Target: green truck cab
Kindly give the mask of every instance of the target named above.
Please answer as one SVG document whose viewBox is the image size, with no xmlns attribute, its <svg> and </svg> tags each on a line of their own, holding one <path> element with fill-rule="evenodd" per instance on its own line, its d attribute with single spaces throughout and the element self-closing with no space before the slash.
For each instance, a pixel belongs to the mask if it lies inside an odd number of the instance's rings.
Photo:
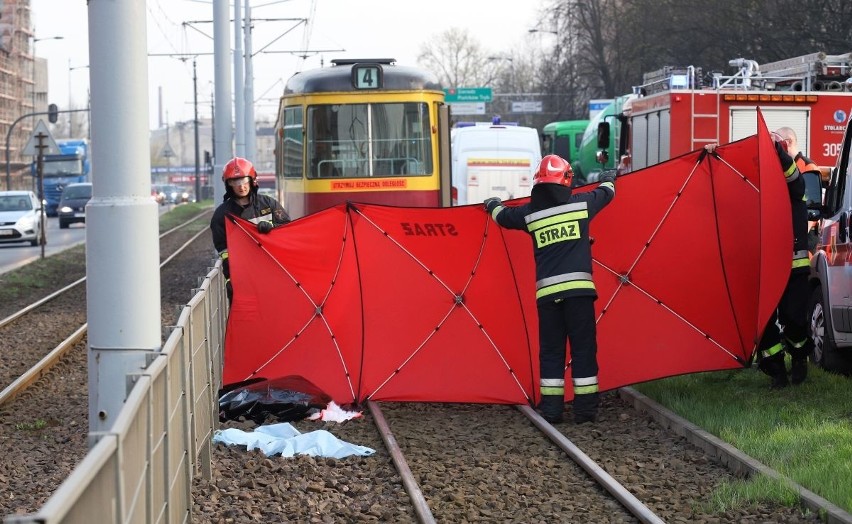
<svg viewBox="0 0 852 524">
<path fill-rule="evenodd" d="M 572 120 L 568 121 L 558 121 L 549 123 L 544 126 L 541 137 L 542 141 L 542 157 L 551 154 L 555 154 L 567 160 L 572 164 L 577 161 L 579 150 L 583 135 L 590 121 L 588 120 Z"/>
</svg>

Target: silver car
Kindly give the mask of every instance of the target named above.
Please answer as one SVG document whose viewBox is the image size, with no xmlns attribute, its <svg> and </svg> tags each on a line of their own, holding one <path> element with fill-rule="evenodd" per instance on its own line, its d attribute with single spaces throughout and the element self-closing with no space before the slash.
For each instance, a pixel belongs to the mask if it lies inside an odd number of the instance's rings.
<svg viewBox="0 0 852 524">
<path fill-rule="evenodd" d="M 38 246 L 44 238 L 44 232 L 41 226 L 41 207 L 35 194 L 31 191 L 0 191 L 0 243 L 21 242 L 28 242 L 33 246 Z"/>
</svg>

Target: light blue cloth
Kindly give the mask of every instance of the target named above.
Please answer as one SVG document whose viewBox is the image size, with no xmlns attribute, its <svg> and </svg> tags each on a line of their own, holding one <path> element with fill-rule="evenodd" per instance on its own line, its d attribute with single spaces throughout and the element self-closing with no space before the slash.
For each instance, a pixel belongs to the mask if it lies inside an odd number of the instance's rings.
<svg viewBox="0 0 852 524">
<path fill-rule="evenodd" d="M 258 427 L 256 431 L 248 432 L 233 428 L 216 431 L 213 437 L 213 443 L 223 443 L 229 445 L 241 445 L 246 446 L 248 451 L 259 449 L 267 456 L 280 454 L 284 457 L 292 457 L 297 454 L 337 458 L 343 458 L 351 455 L 368 456 L 374 454 L 375 450 L 367 447 L 355 445 L 340 440 L 326 430 L 319 430 L 303 434 L 289 423 L 282 423 Z"/>
</svg>

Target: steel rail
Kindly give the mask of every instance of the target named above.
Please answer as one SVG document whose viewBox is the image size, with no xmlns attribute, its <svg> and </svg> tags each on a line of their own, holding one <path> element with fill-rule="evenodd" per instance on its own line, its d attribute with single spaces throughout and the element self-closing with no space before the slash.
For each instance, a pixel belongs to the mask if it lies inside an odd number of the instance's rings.
<svg viewBox="0 0 852 524">
<path fill-rule="evenodd" d="M 386 447 L 390 453 L 395 466 L 402 479 L 405 488 L 412 502 L 419 522 L 423 524 L 432 524 L 436 522 L 426 501 L 406 461 L 398 444 L 389 427 L 379 406 L 375 402 L 368 400 L 366 402 L 369 409 Z"/>
<path fill-rule="evenodd" d="M 60 343 L 38 362 L 0 392 L 0 406 L 12 400 L 38 380 L 81 340 L 87 333 L 88 322 L 84 324 L 71 335 Z M 87 279 L 84 277 L 47 296 L 0 321 L 0 328 L 6 325 L 43 304 L 57 297 L 83 282 Z M 168 257 L 160 263 L 159 268 L 161 269 L 187 248 L 203 234 L 209 230 L 209 226 L 205 226 L 183 244 Z M 160 235 L 160 239 L 198 220 L 205 213 L 201 213 L 182 224 Z"/>
<path fill-rule="evenodd" d="M 11 315 L 0 321 L 0 328 L 5 326 L 47 302 L 56 298 L 69 290 L 85 281 L 87 277 L 82 278 L 70 284 L 17 311 Z M 170 234 L 175 232 L 197 220 L 206 213 L 201 213 L 187 221 L 159 235 L 159 240 Z"/>
<path fill-rule="evenodd" d="M 546 434 L 549 438 L 568 454 L 574 461 L 588 473 L 629 511 L 642 522 L 646 523 L 663 524 L 664 522 L 632 494 L 575 445 L 566 437 L 543 419 L 537 412 L 527 405 L 517 405 L 516 407 L 530 419 L 536 427 Z"/>
</svg>

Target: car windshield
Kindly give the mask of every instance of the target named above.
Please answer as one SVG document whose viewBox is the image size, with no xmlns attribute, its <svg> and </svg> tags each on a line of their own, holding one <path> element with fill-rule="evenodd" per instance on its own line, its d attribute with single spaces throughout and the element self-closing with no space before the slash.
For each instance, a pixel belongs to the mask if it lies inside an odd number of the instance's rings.
<svg viewBox="0 0 852 524">
<path fill-rule="evenodd" d="M 0 197 L 0 211 L 23 211 L 32 210 L 33 206 L 31 200 L 24 195 L 5 195 Z"/>
<path fill-rule="evenodd" d="M 92 188 L 88 184 L 83 186 L 68 186 L 63 194 L 63 198 L 68 199 L 78 199 L 91 198 L 92 194 Z"/>
</svg>

